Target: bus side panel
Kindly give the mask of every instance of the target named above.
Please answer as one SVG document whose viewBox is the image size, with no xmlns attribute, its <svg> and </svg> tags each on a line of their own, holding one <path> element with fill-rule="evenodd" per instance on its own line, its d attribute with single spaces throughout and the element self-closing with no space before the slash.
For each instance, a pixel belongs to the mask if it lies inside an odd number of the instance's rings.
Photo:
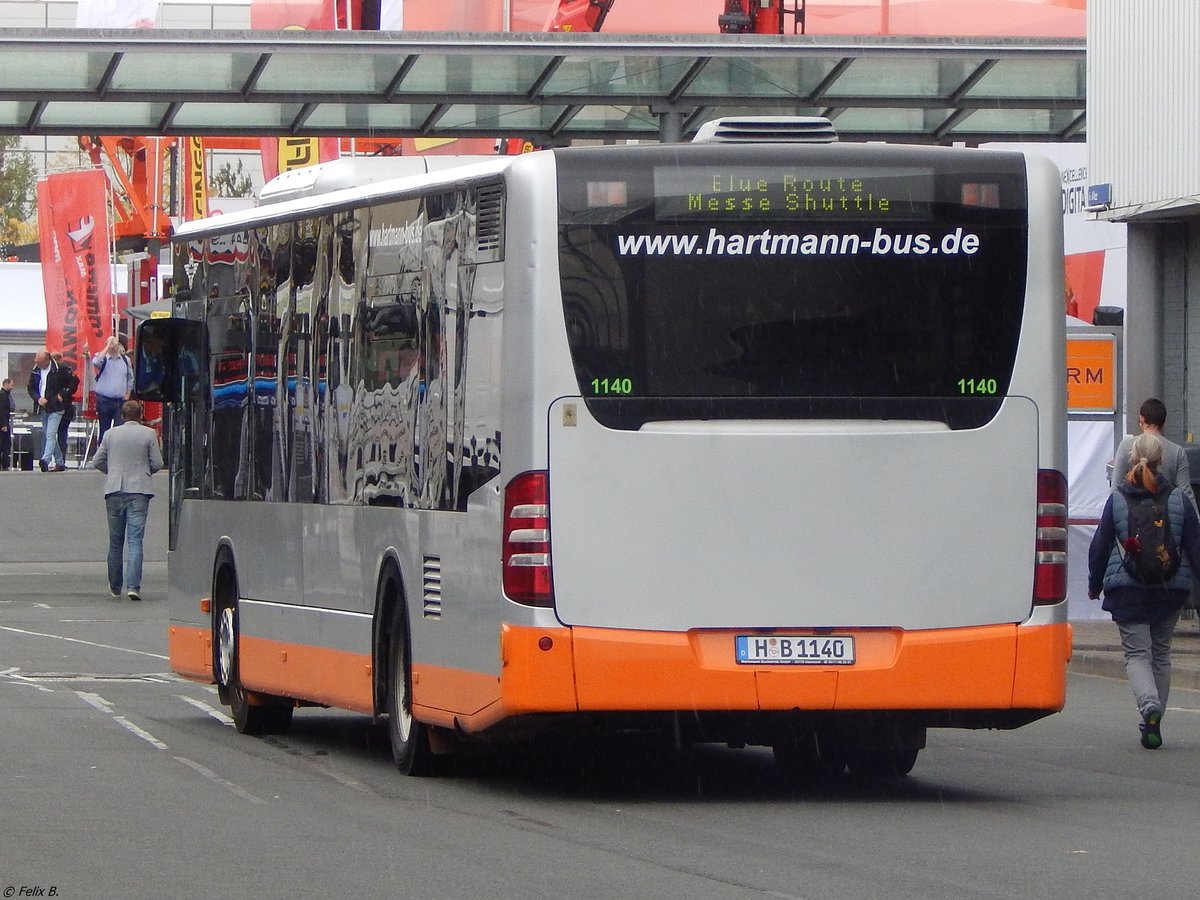
<svg viewBox="0 0 1200 900">
<path fill-rule="evenodd" d="M 1066 323 L 1064 290 L 1062 213 L 1060 206 L 1060 173 L 1056 166 L 1045 158 L 1031 157 L 1026 161 L 1029 190 L 1029 253 L 1025 291 L 1026 298 L 1019 343 L 1009 392 L 1033 398 L 1039 410 L 1038 450 L 1040 467 L 1067 473 L 1066 346 Z"/>
<path fill-rule="evenodd" d="M 218 518 L 213 522 L 233 549 L 240 597 L 269 602 L 299 604 L 303 599 L 302 534 L 302 505 L 295 503 L 252 501 L 226 502 L 212 501 L 208 506 L 209 514 Z M 263 542 L 267 535 L 270 543 Z"/>
<path fill-rule="evenodd" d="M 168 552 L 168 646 L 171 666 L 174 671 L 186 677 L 212 682 L 212 616 L 201 609 L 201 600 L 211 599 L 214 544 L 207 511 L 211 504 L 196 500 L 186 500 L 181 503 L 178 527 L 178 549 Z"/>
<path fill-rule="evenodd" d="M 183 677 L 203 683 L 214 683 L 213 671 L 212 630 L 208 625 L 200 626 L 187 626 L 172 622 L 168 628 L 168 653 L 172 670 Z"/>
<path fill-rule="evenodd" d="M 364 576 L 364 549 L 367 545 L 363 530 L 362 518 L 357 508 L 349 505 L 326 504 L 302 506 L 303 556 L 294 560 L 296 567 L 303 570 L 303 602 L 306 606 L 369 614 L 373 607 L 375 574 Z"/>
<path fill-rule="evenodd" d="M 314 610 L 243 600 L 239 607 L 239 672 L 242 683 L 249 690 L 299 698 L 327 705 L 373 713 L 371 641 L 371 620 L 369 616 Z"/>
</svg>

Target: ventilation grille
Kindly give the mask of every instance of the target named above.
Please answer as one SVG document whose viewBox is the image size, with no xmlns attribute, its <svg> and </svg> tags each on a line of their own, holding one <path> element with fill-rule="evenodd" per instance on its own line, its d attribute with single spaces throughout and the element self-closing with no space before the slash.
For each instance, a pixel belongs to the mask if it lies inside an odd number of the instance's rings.
<svg viewBox="0 0 1200 900">
<path fill-rule="evenodd" d="M 440 619 L 442 607 L 442 573 L 440 557 L 427 556 L 423 558 L 423 618 Z"/>
<path fill-rule="evenodd" d="M 477 224 L 476 257 L 477 262 L 490 262 L 502 260 L 504 191 L 502 183 L 480 186 L 477 192 Z"/>
<path fill-rule="evenodd" d="M 701 126 L 692 141 L 697 143 L 830 143 L 839 140 L 831 121 L 822 117 L 769 117 L 732 117 L 713 120 Z"/>
</svg>

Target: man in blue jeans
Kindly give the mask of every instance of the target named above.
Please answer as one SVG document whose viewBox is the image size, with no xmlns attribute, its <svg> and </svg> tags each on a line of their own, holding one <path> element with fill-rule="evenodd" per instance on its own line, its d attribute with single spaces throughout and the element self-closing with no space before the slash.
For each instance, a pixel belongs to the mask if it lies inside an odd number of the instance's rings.
<svg viewBox="0 0 1200 900">
<path fill-rule="evenodd" d="M 131 397 L 134 384 L 133 369 L 118 338 L 114 336 L 108 339 L 103 349 L 92 357 L 91 361 L 96 378 L 94 386 L 97 415 L 99 422 L 99 438 L 101 441 L 111 426 L 120 425 L 120 411 L 123 402 Z"/>
<path fill-rule="evenodd" d="M 107 559 L 109 588 L 112 596 L 119 596 L 122 588 L 123 565 L 122 552 L 128 541 L 128 557 L 124 580 L 130 601 L 140 600 L 143 559 L 143 538 L 150 500 L 153 496 L 152 475 L 164 467 L 156 431 L 141 424 L 142 406 L 137 400 L 128 400 L 121 407 L 123 423 L 108 430 L 101 441 L 94 462 L 95 468 L 106 475 L 104 491 L 109 529 L 109 545 Z"/>
<path fill-rule="evenodd" d="M 64 452 L 58 441 L 58 432 L 65 408 L 71 401 L 79 381 L 69 366 L 58 364 L 52 357 L 49 351 L 43 350 L 36 354 L 28 385 L 28 392 L 41 419 L 43 435 L 43 450 L 39 463 L 41 471 L 66 471 Z"/>
</svg>

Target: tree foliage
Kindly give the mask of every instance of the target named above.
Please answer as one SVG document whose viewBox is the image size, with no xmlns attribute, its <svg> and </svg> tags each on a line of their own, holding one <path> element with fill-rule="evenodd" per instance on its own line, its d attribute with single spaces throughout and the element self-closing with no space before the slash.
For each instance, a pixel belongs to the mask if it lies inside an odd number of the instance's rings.
<svg viewBox="0 0 1200 900">
<path fill-rule="evenodd" d="M 254 191 L 251 176 L 244 172 L 243 161 L 238 159 L 235 170 L 231 162 L 224 162 L 210 177 L 210 190 L 214 196 L 223 197 L 244 197 L 253 196 Z"/>
<path fill-rule="evenodd" d="M 20 139 L 16 136 L 0 136 L 0 242 L 18 244 L 28 243 L 36 239 L 36 222 L 29 222 L 36 216 L 36 183 L 37 175 L 32 156 L 20 148 Z"/>
</svg>

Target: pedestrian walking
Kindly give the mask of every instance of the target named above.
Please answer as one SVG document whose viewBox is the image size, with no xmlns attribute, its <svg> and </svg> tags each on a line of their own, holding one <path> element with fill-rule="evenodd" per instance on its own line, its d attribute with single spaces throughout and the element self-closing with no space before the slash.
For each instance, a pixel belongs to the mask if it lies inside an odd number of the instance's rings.
<svg viewBox="0 0 1200 900">
<path fill-rule="evenodd" d="M 143 539 L 150 501 L 153 496 L 152 475 L 164 467 L 156 431 L 141 423 L 142 407 L 137 400 L 128 400 L 122 406 L 122 424 L 108 430 L 101 441 L 94 460 L 94 467 L 106 475 L 104 490 L 109 532 L 107 562 L 109 587 L 112 597 L 120 596 L 123 583 L 131 601 L 141 600 L 141 582 L 143 562 Z M 129 556 L 123 561 L 122 554 L 127 543 Z"/>
<path fill-rule="evenodd" d="M 1158 470 L 1171 484 L 1178 488 L 1195 504 L 1196 500 L 1191 483 L 1190 469 L 1186 453 L 1182 447 L 1166 438 L 1162 432 L 1166 422 L 1167 412 L 1165 404 L 1157 398 L 1147 398 L 1139 408 L 1139 423 L 1140 433 L 1150 433 L 1159 437 L 1163 447 L 1163 458 Z M 1130 452 L 1136 436 L 1130 435 L 1123 439 L 1114 456 L 1111 486 L 1114 490 L 1125 481 L 1130 468 Z"/>
<path fill-rule="evenodd" d="M 1124 653 L 1125 669 L 1140 715 L 1141 746 L 1154 750 L 1162 745 L 1161 722 L 1167 708 L 1171 676 L 1171 648 L 1174 631 L 1191 587 L 1193 572 L 1200 572 L 1200 521 L 1194 504 L 1162 475 L 1163 441 L 1155 434 L 1146 432 L 1136 437 L 1130 447 L 1128 473 L 1107 501 L 1089 551 L 1089 598 L 1098 599 L 1103 591 L 1103 609 L 1110 613 L 1118 628 Z"/>
</svg>

